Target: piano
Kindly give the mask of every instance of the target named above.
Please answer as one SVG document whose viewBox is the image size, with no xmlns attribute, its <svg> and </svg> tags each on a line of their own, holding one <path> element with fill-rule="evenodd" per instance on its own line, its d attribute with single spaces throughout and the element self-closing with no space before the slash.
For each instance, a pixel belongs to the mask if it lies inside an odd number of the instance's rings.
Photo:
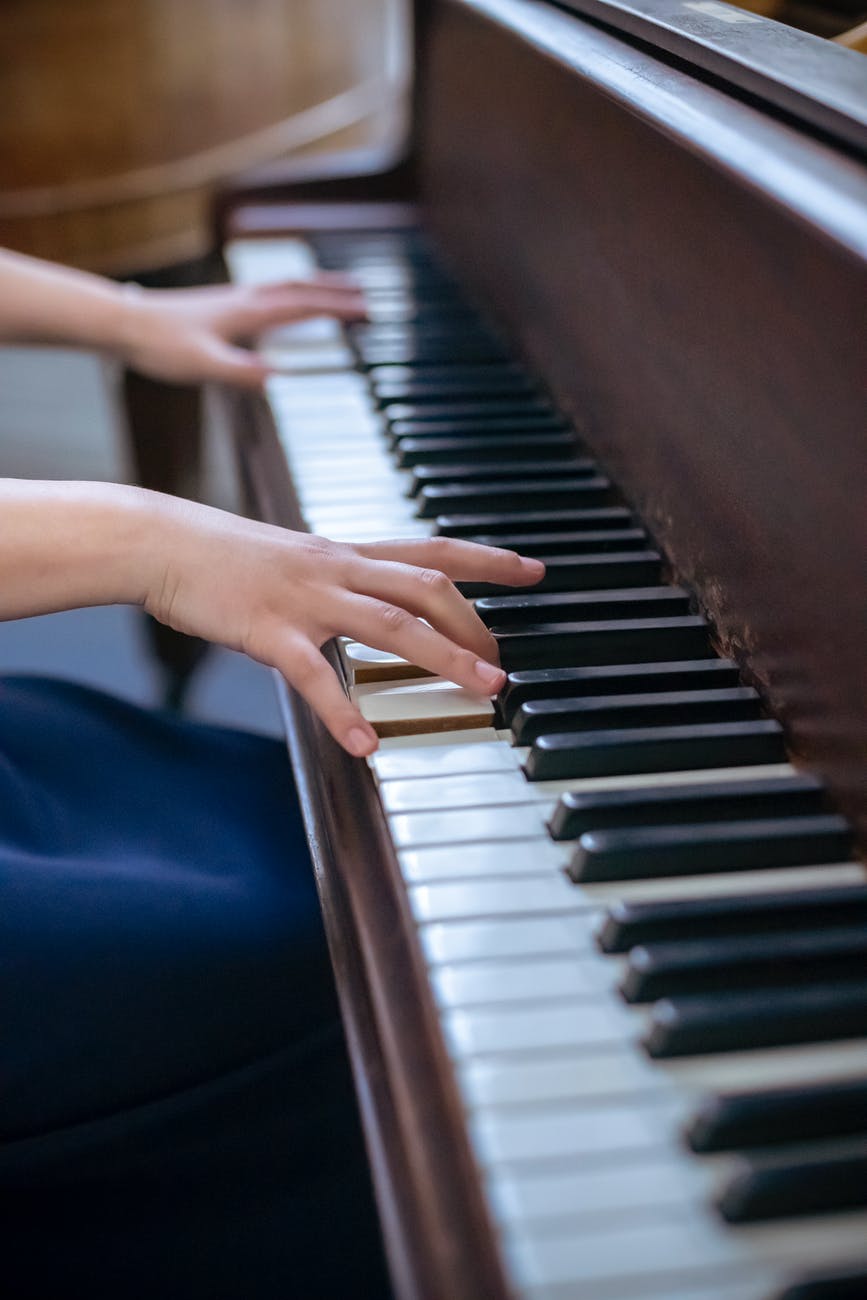
<svg viewBox="0 0 867 1300">
<path fill-rule="evenodd" d="M 477 699 L 376 649 L 344 641 L 327 651 L 384 739 L 368 763 L 341 752 L 300 698 L 282 690 L 287 735 L 309 833 L 396 1297 L 411 1300 L 828 1300 L 867 1295 L 867 883 L 862 856 L 867 828 L 867 511 L 864 500 L 867 261 L 867 64 L 855 53 L 711 0 L 551 3 L 534 0 L 437 0 L 418 6 L 414 138 L 409 160 L 227 193 L 219 217 L 230 274 L 240 282 L 307 276 L 316 265 L 355 273 L 369 290 L 371 321 L 346 328 L 320 321 L 271 335 L 267 399 L 236 397 L 236 430 L 249 500 L 264 519 L 346 540 L 440 534 L 508 544 L 548 562 L 542 587 L 518 593 L 465 588 L 496 635 L 510 680 L 498 700 Z"/>
</svg>

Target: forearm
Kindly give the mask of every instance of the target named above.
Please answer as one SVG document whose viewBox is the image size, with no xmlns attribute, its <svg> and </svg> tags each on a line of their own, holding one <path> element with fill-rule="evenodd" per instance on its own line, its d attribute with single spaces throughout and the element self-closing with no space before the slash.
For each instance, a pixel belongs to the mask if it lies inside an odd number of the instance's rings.
<svg viewBox="0 0 867 1300">
<path fill-rule="evenodd" d="M 127 298 L 124 288 L 104 278 L 0 249 L 0 341 L 67 343 L 101 349 L 122 349 L 125 345 Z"/>
<path fill-rule="evenodd" d="M 81 482 L 37 482 L 0 479 L 0 619 L 9 619 L 80 607 L 116 603 L 144 603 L 159 577 L 160 496 L 122 485 Z"/>
</svg>

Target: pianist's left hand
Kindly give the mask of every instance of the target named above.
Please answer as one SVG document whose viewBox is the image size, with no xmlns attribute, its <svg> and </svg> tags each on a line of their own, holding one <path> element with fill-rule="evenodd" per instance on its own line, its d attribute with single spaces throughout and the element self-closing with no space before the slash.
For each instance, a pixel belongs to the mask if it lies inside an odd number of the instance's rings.
<svg viewBox="0 0 867 1300">
<path fill-rule="evenodd" d="M 217 381 L 250 387 L 260 386 L 269 370 L 260 356 L 238 344 L 253 340 L 269 329 L 321 315 L 346 320 L 363 319 L 367 313 L 362 292 L 350 278 L 332 273 L 320 273 L 309 280 L 249 287 L 225 285 L 189 289 L 149 290 L 134 284 L 120 285 L 106 278 L 0 249 L 0 341 L 62 343 L 95 348 L 115 354 L 123 363 L 152 377 L 175 382 Z"/>
</svg>

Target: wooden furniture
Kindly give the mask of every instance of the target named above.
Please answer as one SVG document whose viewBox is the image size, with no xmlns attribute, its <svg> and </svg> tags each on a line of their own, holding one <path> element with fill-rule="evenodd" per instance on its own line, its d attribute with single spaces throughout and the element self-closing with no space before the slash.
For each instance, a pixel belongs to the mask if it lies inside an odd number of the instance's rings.
<svg viewBox="0 0 867 1300">
<path fill-rule="evenodd" d="M 336 177 L 227 195 L 220 208 L 224 239 L 245 240 L 328 229 L 397 229 L 418 219 L 433 231 L 464 286 L 490 309 L 664 549 L 674 576 L 689 586 L 713 624 L 718 650 L 737 659 L 785 729 L 791 753 L 820 773 L 867 843 L 867 569 L 864 304 L 867 287 L 867 187 L 858 104 L 837 138 L 827 114 L 795 116 L 804 87 L 782 109 L 774 98 L 781 79 L 725 82 L 725 54 L 708 74 L 704 49 L 691 64 L 682 42 L 674 56 L 596 4 L 590 20 L 565 11 L 581 7 L 514 0 L 437 0 L 418 9 L 419 61 L 413 166 L 398 173 Z M 512 1284 L 486 1204 L 396 854 L 370 775 L 338 750 L 301 700 L 286 696 L 287 732 L 310 833 L 397 1295 L 472 1300 L 508 1295 Z M 297 525 L 298 505 L 270 410 L 238 398 L 238 435 L 252 493 L 264 518 Z M 597 1292 L 565 1288 L 550 1295 L 596 1296 Z"/>
</svg>

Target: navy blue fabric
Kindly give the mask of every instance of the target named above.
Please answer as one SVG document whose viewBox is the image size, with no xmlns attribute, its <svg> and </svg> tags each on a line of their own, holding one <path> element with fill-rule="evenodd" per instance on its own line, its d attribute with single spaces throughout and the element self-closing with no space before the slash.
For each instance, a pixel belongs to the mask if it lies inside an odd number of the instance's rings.
<svg viewBox="0 0 867 1300">
<path fill-rule="evenodd" d="M 5 1293 L 23 1300 L 59 1295 L 265 1300 L 387 1295 L 377 1226 L 310 864 L 284 747 L 275 741 L 147 712 L 80 686 L 31 678 L 0 678 L 0 1259 Z"/>
</svg>

